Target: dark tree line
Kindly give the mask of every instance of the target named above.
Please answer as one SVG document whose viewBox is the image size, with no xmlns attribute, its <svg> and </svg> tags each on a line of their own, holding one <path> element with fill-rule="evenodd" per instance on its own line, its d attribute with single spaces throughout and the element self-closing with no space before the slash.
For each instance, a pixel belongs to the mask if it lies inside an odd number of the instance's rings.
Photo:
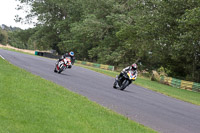
<svg viewBox="0 0 200 133">
<path fill-rule="evenodd" d="M 37 16 L 38 20 L 35 28 L 13 33 L 13 36 L 21 41 L 24 47 L 32 49 L 55 49 L 60 54 L 72 50 L 75 52 L 77 59 L 91 61 L 99 63 L 114 65 L 123 67 L 137 61 L 141 61 L 140 69 L 156 70 L 163 67 L 169 76 L 189 80 L 200 82 L 200 16 L 200 0 L 72 0 L 18 0 L 22 4 L 18 9 L 22 9 L 26 4 L 31 6 L 32 8 L 29 15 L 24 19 L 17 16 L 16 21 L 26 21 L 31 22 L 32 17 Z"/>
</svg>

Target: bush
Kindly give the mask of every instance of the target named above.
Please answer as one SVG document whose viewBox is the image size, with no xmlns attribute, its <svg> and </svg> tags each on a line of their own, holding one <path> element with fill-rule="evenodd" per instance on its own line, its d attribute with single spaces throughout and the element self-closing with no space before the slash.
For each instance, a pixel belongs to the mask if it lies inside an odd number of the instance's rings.
<svg viewBox="0 0 200 133">
<path fill-rule="evenodd" d="M 6 31 L 0 29 L 0 43 L 4 45 L 6 45 L 8 41 L 8 36 Z"/>
</svg>

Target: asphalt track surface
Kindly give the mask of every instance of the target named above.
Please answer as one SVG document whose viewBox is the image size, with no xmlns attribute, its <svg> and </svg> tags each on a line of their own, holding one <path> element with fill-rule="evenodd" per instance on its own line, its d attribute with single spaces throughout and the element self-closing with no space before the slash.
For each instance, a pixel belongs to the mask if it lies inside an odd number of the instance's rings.
<svg viewBox="0 0 200 133">
<path fill-rule="evenodd" d="M 63 73 L 59 74 L 53 72 L 55 63 L 55 60 L 50 59 L 46 58 L 19 53 L 0 49 L 0 55 L 11 63 L 24 69 L 36 75 L 38 75 L 46 79 L 54 82 L 72 91 L 87 97 L 91 100 L 97 103 L 123 115 L 133 120 L 151 128 L 159 132 L 166 133 L 200 133 L 200 106 L 195 105 L 178 100 L 135 85 L 133 84 L 126 88 L 126 90 L 124 91 L 117 90 L 112 88 L 114 78 L 80 67 L 74 66 L 70 69 L 65 70 Z"/>
</svg>

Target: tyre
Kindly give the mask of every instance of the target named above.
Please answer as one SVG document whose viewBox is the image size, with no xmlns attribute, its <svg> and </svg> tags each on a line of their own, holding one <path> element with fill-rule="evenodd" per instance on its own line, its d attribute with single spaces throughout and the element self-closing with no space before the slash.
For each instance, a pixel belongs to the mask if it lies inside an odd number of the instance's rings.
<svg viewBox="0 0 200 133">
<path fill-rule="evenodd" d="M 113 89 L 114 87 L 116 90 L 117 86 L 116 88 L 117 82 L 115 81 L 113 85 Z"/>
<path fill-rule="evenodd" d="M 59 75 L 62 71 L 58 71 Z"/>
<path fill-rule="evenodd" d="M 73 66 L 69 65 L 68 68 L 71 68 Z"/>
<path fill-rule="evenodd" d="M 120 90 L 124 90 L 129 84 L 129 80 L 124 80 L 120 88 Z"/>
<path fill-rule="evenodd" d="M 60 73 L 64 70 L 64 66 L 61 66 L 58 72 L 59 73 Z"/>
<path fill-rule="evenodd" d="M 56 67 L 54 70 L 55 73 L 57 73 Z"/>
<path fill-rule="evenodd" d="M 60 74 L 63 70 L 64 69 L 59 68 L 61 69 L 57 72 Z"/>
</svg>

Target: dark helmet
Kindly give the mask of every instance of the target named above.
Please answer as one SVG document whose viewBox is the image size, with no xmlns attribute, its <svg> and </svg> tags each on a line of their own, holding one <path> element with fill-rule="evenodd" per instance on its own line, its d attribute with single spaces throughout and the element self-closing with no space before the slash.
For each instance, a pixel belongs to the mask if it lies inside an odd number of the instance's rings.
<svg viewBox="0 0 200 133">
<path fill-rule="evenodd" d="M 137 66 L 134 62 L 134 64 L 132 64 L 132 68 L 133 70 L 137 70 Z"/>
<path fill-rule="evenodd" d="M 74 52 L 72 51 L 70 52 L 69 53 L 70 56 L 74 56 Z"/>
</svg>

